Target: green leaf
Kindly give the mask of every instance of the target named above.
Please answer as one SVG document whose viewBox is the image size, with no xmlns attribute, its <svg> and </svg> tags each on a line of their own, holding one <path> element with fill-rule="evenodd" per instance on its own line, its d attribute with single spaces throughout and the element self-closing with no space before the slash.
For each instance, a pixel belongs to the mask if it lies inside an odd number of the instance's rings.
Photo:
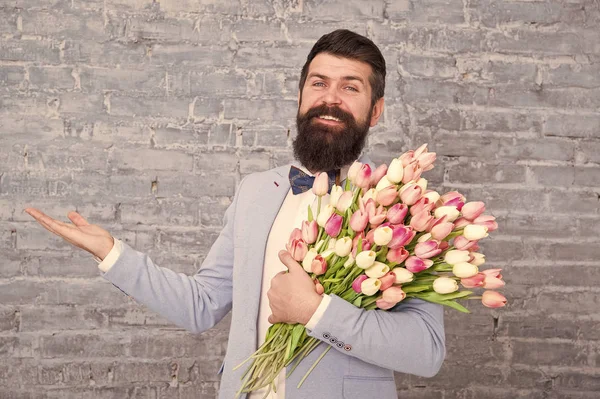
<svg viewBox="0 0 600 399">
<path fill-rule="evenodd" d="M 354 300 L 353 305 L 355 305 L 355 306 L 360 308 L 361 306 L 362 301 L 362 297 L 359 297 Z"/>
<path fill-rule="evenodd" d="M 430 286 L 428 285 L 412 285 L 408 286 L 404 285 L 400 288 L 406 293 L 412 293 L 421 292 L 430 289 Z"/>
<path fill-rule="evenodd" d="M 310 205 L 308 205 L 308 222 L 310 222 L 314 220 L 313 215 L 312 210 Z"/>
</svg>

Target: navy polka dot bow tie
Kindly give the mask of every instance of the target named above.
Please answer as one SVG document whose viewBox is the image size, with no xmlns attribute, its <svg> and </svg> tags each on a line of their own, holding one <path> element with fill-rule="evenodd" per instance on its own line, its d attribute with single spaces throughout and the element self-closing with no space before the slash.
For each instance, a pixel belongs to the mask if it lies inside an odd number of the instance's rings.
<svg viewBox="0 0 600 399">
<path fill-rule="evenodd" d="M 315 177 L 309 175 L 300 169 L 292 165 L 289 172 L 289 179 L 293 194 L 296 195 L 307 191 L 311 189 L 314 183 Z M 336 179 L 337 170 L 333 170 L 328 172 L 327 172 L 329 179 L 329 193 L 335 183 Z"/>
</svg>

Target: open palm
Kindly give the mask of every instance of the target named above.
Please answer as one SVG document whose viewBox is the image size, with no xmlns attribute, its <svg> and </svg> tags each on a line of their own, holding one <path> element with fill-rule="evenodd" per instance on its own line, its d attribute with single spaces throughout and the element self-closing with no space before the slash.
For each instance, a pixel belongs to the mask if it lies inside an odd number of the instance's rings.
<svg viewBox="0 0 600 399">
<path fill-rule="evenodd" d="M 110 233 L 99 226 L 90 224 L 79 214 L 73 211 L 68 213 L 67 217 L 71 220 L 72 224 L 67 223 L 56 220 L 46 215 L 38 209 L 32 208 L 26 208 L 24 211 L 30 215 L 40 224 L 49 231 L 61 237 L 71 244 L 87 251 L 101 259 L 105 258 L 112 248 L 114 244 L 114 240 Z"/>
</svg>

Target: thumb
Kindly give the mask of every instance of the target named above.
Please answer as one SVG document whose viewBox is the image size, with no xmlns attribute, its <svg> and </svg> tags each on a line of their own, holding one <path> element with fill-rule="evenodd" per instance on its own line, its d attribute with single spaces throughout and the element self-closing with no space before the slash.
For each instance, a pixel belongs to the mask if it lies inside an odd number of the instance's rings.
<svg viewBox="0 0 600 399">
<path fill-rule="evenodd" d="M 280 260 L 287 268 L 290 273 L 296 273 L 300 271 L 304 273 L 306 273 L 305 272 L 303 268 L 292 256 L 287 250 L 281 250 L 278 255 Z"/>
</svg>

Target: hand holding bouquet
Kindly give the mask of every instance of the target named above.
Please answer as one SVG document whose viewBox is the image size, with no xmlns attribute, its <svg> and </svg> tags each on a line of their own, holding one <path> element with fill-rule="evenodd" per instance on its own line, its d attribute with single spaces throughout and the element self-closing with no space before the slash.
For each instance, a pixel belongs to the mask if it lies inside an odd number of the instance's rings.
<svg viewBox="0 0 600 399">
<path fill-rule="evenodd" d="M 389 310 L 403 301 L 415 298 L 448 306 L 463 312 L 469 313 L 457 300 L 476 298 L 472 291 L 461 290 L 459 284 L 468 289 L 482 288 L 487 290 L 480 297 L 484 306 L 494 308 L 506 305 L 506 298 L 494 290 L 505 286 L 499 269 L 478 270 L 485 261 L 484 255 L 478 252 L 478 241 L 497 229 L 495 218 L 484 214 L 485 204 L 478 201 L 467 202 L 463 195 L 455 191 L 442 194 L 427 189 L 427 182 L 420 174 L 433 168 L 436 154 L 428 152 L 426 143 L 414 151 L 408 151 L 392 161 L 389 166 L 384 164 L 373 170 L 369 165 L 356 162 L 349 169 L 345 187 L 333 186 L 327 206 L 321 207 L 321 199 L 328 191 L 328 177 L 326 173 L 317 174 L 312 190 L 318 198 L 316 215 L 308 208 L 308 220 L 292 231 L 286 248 L 294 258 L 314 280 L 318 292 L 336 295 L 360 308 L 367 310 Z M 237 369 L 251 359 L 253 361 L 243 377 L 242 387 L 238 393 L 254 391 L 269 386 L 268 392 L 276 387 L 275 380 L 282 369 L 294 362 L 298 363 L 322 342 L 308 336 L 303 325 L 276 323 L 269 328 L 264 344 Z M 332 347 L 328 347 L 300 382 L 299 387 L 318 362 Z"/>
</svg>

